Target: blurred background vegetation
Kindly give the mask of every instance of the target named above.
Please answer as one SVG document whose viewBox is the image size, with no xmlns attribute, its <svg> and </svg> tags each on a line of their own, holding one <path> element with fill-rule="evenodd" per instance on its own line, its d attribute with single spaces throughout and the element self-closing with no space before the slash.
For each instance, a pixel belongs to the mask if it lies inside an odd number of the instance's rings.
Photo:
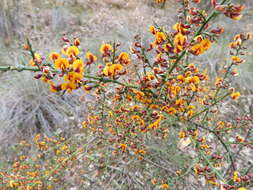
<svg viewBox="0 0 253 190">
<path fill-rule="evenodd" d="M 85 51 L 89 50 L 97 54 L 102 41 L 119 41 L 124 49 L 128 50 L 135 35 L 140 34 L 144 42 L 148 42 L 150 37 L 148 27 L 154 24 L 171 28 L 177 20 L 177 7 L 176 0 L 168 0 L 164 8 L 154 4 L 152 0 L 38 0 L 0 0 L 0 65 L 10 65 L 27 64 L 29 57 L 22 52 L 22 45 L 28 37 L 36 49 L 41 54 L 46 55 L 51 51 L 58 51 L 62 44 L 60 38 L 64 35 L 71 37 L 78 37 L 82 40 L 81 49 Z M 65 135 L 70 135 L 72 130 L 79 126 L 86 113 L 90 111 L 86 109 L 88 104 L 94 100 L 91 95 L 83 96 L 83 92 L 79 91 L 67 95 L 61 96 L 50 93 L 47 85 L 33 79 L 33 73 L 25 72 L 21 73 L 0 73 L 0 142 L 6 146 L 15 139 L 17 140 L 21 137 L 30 137 L 39 132 L 44 132 L 51 136 L 54 133 L 68 133 Z M 242 20 L 236 22 L 224 17 L 219 17 L 213 24 L 224 26 L 225 32 L 218 44 L 213 46 L 211 50 L 196 60 L 201 62 L 204 67 L 208 67 L 212 76 L 216 77 L 218 68 L 222 66 L 224 62 L 229 57 L 227 46 L 233 35 L 239 32 L 253 32 L 253 0 L 235 0 L 247 6 Z M 235 81 L 240 88 L 247 93 L 251 95 L 253 65 L 252 60 L 253 53 L 252 46 L 247 56 L 247 62 L 241 66 L 240 74 Z M 202 6 L 209 3 L 209 0 L 202 0 Z"/>
</svg>

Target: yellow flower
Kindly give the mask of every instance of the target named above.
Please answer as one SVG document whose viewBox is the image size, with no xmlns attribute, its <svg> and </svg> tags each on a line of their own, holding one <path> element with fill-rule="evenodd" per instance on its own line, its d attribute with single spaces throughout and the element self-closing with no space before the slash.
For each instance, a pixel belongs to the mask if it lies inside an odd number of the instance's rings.
<svg viewBox="0 0 253 190">
<path fill-rule="evenodd" d="M 193 53 L 195 55 L 199 55 L 203 53 L 208 50 L 211 46 L 211 41 L 208 39 L 203 39 L 202 41 L 192 46 L 190 50 L 192 54 Z"/>
<path fill-rule="evenodd" d="M 76 83 L 80 82 L 83 76 L 82 74 L 75 72 L 69 72 L 68 74 L 64 76 L 64 81 L 68 82 L 66 81 L 68 81 Z"/>
<path fill-rule="evenodd" d="M 236 135 L 236 141 L 239 142 L 245 142 L 245 139 L 240 136 L 241 135 Z"/>
<path fill-rule="evenodd" d="M 232 99 L 236 100 L 237 99 L 240 97 L 240 92 L 232 92 L 234 93 L 230 93 L 232 94 L 230 95 Z"/>
<path fill-rule="evenodd" d="M 123 69 L 123 66 L 120 64 L 113 64 L 110 62 L 111 63 L 107 63 L 103 70 L 103 74 L 107 76 L 115 76 L 117 72 Z"/>
<path fill-rule="evenodd" d="M 10 180 L 9 182 L 9 186 L 13 188 L 14 188 L 19 186 L 19 183 L 14 181 L 15 180 Z"/>
<path fill-rule="evenodd" d="M 211 46 L 211 41 L 208 39 L 203 39 L 200 43 L 204 50 L 205 51 L 207 51 Z"/>
<path fill-rule="evenodd" d="M 190 52 L 194 54 L 195 55 L 199 55 L 203 53 L 204 51 L 203 46 L 202 48 L 201 44 L 197 43 L 199 44 L 195 44 L 195 45 L 191 47 Z"/>
<path fill-rule="evenodd" d="M 160 4 L 158 3 L 162 3 L 166 0 L 154 0 L 154 2 Z"/>
<path fill-rule="evenodd" d="M 52 61 L 54 61 L 60 58 L 60 54 L 56 52 L 52 52 L 51 54 L 50 52 L 49 59 Z"/>
<path fill-rule="evenodd" d="M 202 149 L 208 149 L 209 147 L 209 145 L 205 144 L 203 144 L 199 147 Z"/>
<path fill-rule="evenodd" d="M 177 111 L 175 108 L 166 106 L 163 106 L 161 109 L 161 110 L 166 112 L 171 115 L 175 115 Z"/>
<path fill-rule="evenodd" d="M 179 107 L 183 106 L 185 102 L 183 99 L 177 99 L 175 102 L 175 104 Z"/>
<path fill-rule="evenodd" d="M 150 26 L 149 29 L 150 33 L 154 35 L 156 34 L 156 28 L 154 26 Z"/>
<path fill-rule="evenodd" d="M 84 64 L 82 60 L 78 59 L 74 61 L 73 64 L 73 71 L 79 73 L 83 73 L 84 71 Z"/>
<path fill-rule="evenodd" d="M 242 60 L 237 56 L 232 56 L 231 59 L 233 63 L 240 63 Z"/>
<path fill-rule="evenodd" d="M 149 74 L 151 73 L 147 72 L 147 79 L 150 81 L 155 79 L 155 75 L 153 74 Z"/>
<path fill-rule="evenodd" d="M 55 68 L 56 68 L 63 70 L 67 70 L 65 69 L 69 68 L 69 61 L 65 58 L 60 58 L 56 60 L 55 60 L 54 64 Z"/>
<path fill-rule="evenodd" d="M 234 20 L 240 20 L 241 19 L 243 15 L 241 14 L 239 15 L 230 17 Z"/>
<path fill-rule="evenodd" d="M 110 51 L 112 51 L 112 46 L 109 44 L 105 44 L 103 43 L 100 48 L 100 51 L 103 56 L 109 56 L 110 55 Z"/>
<path fill-rule="evenodd" d="M 34 188 L 32 186 L 28 185 L 25 190 L 32 190 Z"/>
<path fill-rule="evenodd" d="M 162 184 L 161 187 L 163 189 L 168 189 L 169 188 L 168 184 Z"/>
<path fill-rule="evenodd" d="M 156 38 L 155 42 L 157 45 L 161 44 L 166 40 L 166 36 L 164 32 L 156 32 L 155 36 Z"/>
<path fill-rule="evenodd" d="M 66 82 L 68 83 L 63 83 L 61 86 L 62 90 L 67 90 L 68 92 L 72 92 L 71 91 L 76 89 L 77 87 L 75 83 L 71 82 Z"/>
<path fill-rule="evenodd" d="M 36 172 L 28 171 L 25 173 L 29 176 L 34 178 L 38 176 L 38 173 Z"/>
<path fill-rule="evenodd" d="M 184 131 L 180 131 L 179 134 L 179 138 L 185 138 L 186 136 L 186 132 Z"/>
<path fill-rule="evenodd" d="M 92 54 L 92 53 L 88 51 L 86 54 L 86 58 L 88 59 L 88 63 L 86 64 L 91 64 L 95 62 L 97 59 L 97 57 Z"/>
<path fill-rule="evenodd" d="M 35 53 L 34 55 L 36 60 L 32 59 L 29 61 L 29 63 L 31 66 L 36 66 L 36 62 L 39 63 L 42 61 L 41 56 L 38 53 Z M 35 62 L 35 61 L 37 61 Z"/>
<path fill-rule="evenodd" d="M 241 187 L 236 190 L 249 190 L 247 188 Z"/>
<path fill-rule="evenodd" d="M 236 182 L 240 182 L 241 180 L 238 176 L 239 174 L 236 170 L 233 174 L 233 181 Z"/>
<path fill-rule="evenodd" d="M 132 116 L 131 117 L 132 120 L 137 120 L 141 119 L 140 116 L 136 115 L 134 115 Z"/>
<path fill-rule="evenodd" d="M 200 82 L 200 80 L 198 76 L 194 76 L 192 77 L 188 77 L 186 78 L 186 82 L 195 84 L 199 84 Z"/>
<path fill-rule="evenodd" d="M 73 46 L 69 46 L 71 47 L 68 47 L 66 51 L 66 55 L 69 57 L 76 57 L 80 52 L 78 48 L 79 47 Z"/>
<path fill-rule="evenodd" d="M 122 64 L 127 64 L 125 65 L 130 64 L 130 62 L 131 62 L 128 54 L 124 52 L 120 53 L 120 55 L 118 57 L 118 61 Z"/>
<path fill-rule="evenodd" d="M 184 35 L 188 33 L 187 28 L 186 28 L 180 23 L 176 23 L 173 27 L 173 29 L 180 33 L 182 33 Z"/>
<path fill-rule="evenodd" d="M 157 120 L 149 125 L 148 128 L 153 129 L 155 129 L 159 127 L 160 125 L 161 119 L 157 119 Z"/>
<path fill-rule="evenodd" d="M 207 182 L 210 184 L 214 185 L 218 185 L 217 180 L 215 177 L 211 177 L 207 179 Z"/>
<path fill-rule="evenodd" d="M 185 81 L 185 77 L 182 75 L 178 75 L 177 78 L 177 80 L 183 83 Z"/>
<path fill-rule="evenodd" d="M 179 32 L 180 33 L 177 33 L 174 39 L 175 50 L 173 51 L 176 53 L 178 53 L 182 51 L 187 39 L 187 37 L 183 35 L 183 34 Z"/>
</svg>

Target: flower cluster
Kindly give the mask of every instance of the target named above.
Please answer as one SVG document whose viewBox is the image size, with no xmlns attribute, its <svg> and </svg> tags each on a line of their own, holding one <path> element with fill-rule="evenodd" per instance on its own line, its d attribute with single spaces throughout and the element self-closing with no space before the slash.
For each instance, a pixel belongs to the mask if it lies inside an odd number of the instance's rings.
<svg viewBox="0 0 253 190">
<path fill-rule="evenodd" d="M 224 118 L 220 110 L 223 103 L 232 101 L 237 102 L 241 94 L 235 90 L 231 81 L 238 73 L 235 68 L 246 61 L 243 59 L 246 49 L 245 45 L 251 38 L 251 34 L 238 34 L 228 46 L 230 58 L 223 66 L 216 79 L 209 76 L 208 69 L 198 63 L 197 56 L 206 54 L 225 30 L 221 27 L 214 27 L 209 23 L 221 12 L 235 20 L 240 19 L 244 5 L 235 5 L 224 0 L 219 5 L 216 0 L 211 0 L 212 11 L 205 11 L 196 6 L 201 0 L 179 0 L 183 7 L 179 9 L 179 20 L 170 30 L 157 26 L 150 26 L 149 30 L 152 36 L 147 45 L 142 43 L 140 35 L 135 36 L 134 41 L 129 53 L 121 51 L 119 43 L 105 42 L 101 44 L 100 50 L 97 57 L 89 51 L 83 52 L 78 37 L 71 40 L 63 36 L 64 46 L 60 52 L 51 52 L 48 60 L 34 51 L 29 41 L 25 47 L 30 53 L 32 58 L 29 62 L 33 70 L 38 72 L 35 77 L 48 83 L 52 92 L 69 92 L 81 88 L 92 93 L 96 98 L 96 103 L 82 124 L 81 133 L 88 137 L 95 137 L 96 141 L 94 147 L 84 151 L 83 144 L 79 141 L 66 142 L 65 139 L 53 139 L 39 135 L 35 136 L 33 143 L 41 154 L 34 159 L 25 154 L 20 156 L 13 164 L 10 172 L 1 172 L 4 188 L 35 189 L 50 189 L 52 184 L 59 185 L 67 176 L 63 174 L 70 168 L 87 169 L 96 180 L 87 178 L 91 185 L 95 184 L 98 188 L 106 181 L 116 180 L 114 188 L 124 183 L 126 179 L 131 181 L 132 186 L 125 185 L 129 189 L 137 189 L 146 185 L 151 189 L 185 188 L 187 176 L 194 175 L 197 183 L 198 179 L 203 179 L 206 186 L 228 190 L 245 190 L 253 184 L 252 166 L 243 165 L 238 156 L 243 148 L 253 149 L 249 140 L 252 118 L 246 114 L 239 117 Z M 174 154 L 179 154 L 185 162 L 181 163 L 176 159 L 175 164 L 170 164 Z M 44 154 L 52 149 L 50 163 Z M 43 160 L 43 165 L 38 164 L 37 159 Z M 87 167 L 81 158 L 90 163 Z M 155 3 L 165 3 L 165 1 L 156 0 Z M 177 149 L 168 155 L 173 148 Z M 241 169 L 240 164 L 247 169 Z M 196 188 L 194 183 L 190 188 Z"/>
</svg>

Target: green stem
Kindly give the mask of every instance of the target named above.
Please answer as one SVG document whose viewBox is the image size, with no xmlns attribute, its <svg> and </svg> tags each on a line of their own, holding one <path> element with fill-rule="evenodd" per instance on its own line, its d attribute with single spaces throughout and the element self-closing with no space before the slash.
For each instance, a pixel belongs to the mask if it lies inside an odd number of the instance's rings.
<svg viewBox="0 0 253 190">
<path fill-rule="evenodd" d="M 30 66 L 0 66 L 0 71 L 6 72 L 9 71 L 16 71 L 20 72 L 25 71 L 30 71 L 39 72 L 40 70 L 39 68 Z M 85 73 L 84 78 L 93 79 L 102 82 L 108 83 L 112 83 L 119 84 L 119 85 L 131 88 L 138 88 L 137 86 L 125 83 L 119 82 L 119 81 L 107 78 L 93 76 L 91 75 L 86 74 Z M 60 73 L 60 71 L 55 69 L 50 70 L 54 73 Z"/>
<path fill-rule="evenodd" d="M 40 69 L 36 67 L 28 66 L 16 66 L 18 67 L 14 66 L 0 66 L 0 71 L 6 72 L 9 71 L 16 71 L 20 72 L 25 71 L 32 71 L 36 72 L 40 71 Z"/>
<path fill-rule="evenodd" d="M 203 151 L 199 150 L 199 151 L 201 155 L 204 159 L 214 172 L 219 178 L 220 180 L 226 184 L 227 184 L 227 183 L 223 177 L 216 169 L 211 162 L 207 157 Z"/>
<path fill-rule="evenodd" d="M 232 144 L 241 144 L 246 145 L 253 144 L 253 142 L 224 142 L 224 143 L 229 145 Z"/>
<path fill-rule="evenodd" d="M 214 102 L 208 107 L 199 112 L 192 116 L 189 120 L 192 120 L 194 118 L 207 111 L 212 107 L 218 103 L 222 100 L 229 95 L 231 94 L 229 93 L 226 94 L 220 98 L 218 99 Z"/>
</svg>

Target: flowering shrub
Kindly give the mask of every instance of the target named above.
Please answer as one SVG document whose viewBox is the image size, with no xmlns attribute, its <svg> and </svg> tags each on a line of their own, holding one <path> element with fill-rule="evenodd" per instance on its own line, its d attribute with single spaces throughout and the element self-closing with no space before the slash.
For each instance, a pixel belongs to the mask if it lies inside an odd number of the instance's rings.
<svg viewBox="0 0 253 190">
<path fill-rule="evenodd" d="M 13 161 L 12 166 L 1 172 L 1 189 L 8 189 L 65 189 L 72 186 L 87 188 L 146 189 L 144 188 L 181 189 L 188 185 L 193 190 L 201 179 L 206 188 L 226 190 L 242 190 L 252 187 L 253 177 L 251 173 L 253 165 L 245 163 L 245 158 L 238 156 L 243 149 L 252 149 L 250 138 L 252 118 L 245 114 L 239 118 L 225 118 L 220 114 L 221 104 L 229 99 L 236 101 L 241 95 L 232 86 L 231 81 L 236 72 L 235 68 L 244 62 L 243 57 L 246 48 L 245 43 L 251 39 L 251 34 L 237 34 L 229 45 L 231 58 L 225 65 L 217 78 L 213 80 L 208 77 L 208 70 L 200 64 L 196 63 L 197 57 L 209 50 L 225 29 L 211 25 L 211 21 L 221 13 L 237 21 L 242 17 L 243 5 L 237 5 L 224 0 L 220 2 L 210 0 L 211 9 L 207 11 L 197 8 L 201 0 L 178 0 L 182 5 L 178 12 L 178 22 L 170 29 L 157 26 L 150 26 L 151 41 L 148 48 L 142 44 L 141 37 L 137 35 L 129 53 L 121 50 L 119 43 L 103 43 L 97 56 L 91 52 L 82 52 L 80 46 L 81 42 L 78 38 L 70 39 L 63 37 L 64 45 L 60 52 L 52 52 L 47 58 L 35 52 L 29 40 L 23 48 L 31 54 L 30 66 L 10 67 L 0 67 L 1 71 L 16 70 L 20 71 L 27 70 L 36 72 L 35 78 L 47 83 L 52 92 L 62 94 L 78 89 L 95 94 L 97 101 L 91 109 L 90 113 L 82 124 L 82 129 L 70 138 L 56 137 L 50 138 L 41 134 L 35 135 L 33 143 L 23 141 L 16 146 L 18 157 Z M 176 161 L 172 163 L 173 154 L 182 158 L 184 162 Z M 33 150 L 36 153 L 29 157 L 29 150 Z M 167 1 L 156 1 L 156 3 L 163 3 Z M 166 149 L 171 149 L 170 155 Z"/>
</svg>

